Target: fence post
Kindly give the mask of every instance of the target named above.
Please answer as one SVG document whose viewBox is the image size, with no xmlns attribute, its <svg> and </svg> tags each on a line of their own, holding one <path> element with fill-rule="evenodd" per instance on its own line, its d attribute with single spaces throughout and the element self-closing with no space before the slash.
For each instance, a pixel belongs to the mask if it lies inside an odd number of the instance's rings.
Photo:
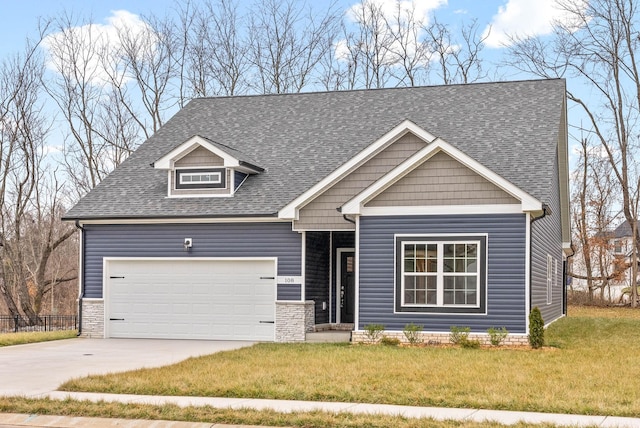
<svg viewBox="0 0 640 428">
<path fill-rule="evenodd" d="M 44 319 L 44 331 L 47 332 L 47 318 L 49 317 L 45 316 Z"/>
<path fill-rule="evenodd" d="M 18 331 L 18 315 L 15 315 L 14 318 L 14 332 L 17 333 Z"/>
</svg>

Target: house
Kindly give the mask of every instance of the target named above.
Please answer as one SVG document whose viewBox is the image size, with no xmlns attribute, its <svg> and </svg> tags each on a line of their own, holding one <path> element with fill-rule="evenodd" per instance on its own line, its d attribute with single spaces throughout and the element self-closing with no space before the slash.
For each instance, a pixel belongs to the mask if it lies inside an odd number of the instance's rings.
<svg viewBox="0 0 640 428">
<path fill-rule="evenodd" d="M 629 303 L 633 274 L 632 270 L 634 254 L 633 250 L 632 229 L 628 221 L 624 220 L 618 224 L 615 228 L 611 227 L 597 233 L 591 241 L 590 256 L 592 282 L 591 283 L 593 298 L 614 303 Z M 570 278 L 571 290 L 585 292 L 583 299 L 588 297 L 589 291 L 588 273 L 585 262 L 584 248 L 580 248 L 576 255 L 571 261 L 570 271 L 574 277 Z M 640 262 L 636 261 L 638 268 L 637 272 L 640 272 Z M 637 281 L 640 283 L 640 274 Z M 578 300 L 581 295 L 577 295 Z"/>
<path fill-rule="evenodd" d="M 570 248 L 565 81 L 559 79 L 391 89 L 193 99 L 65 215 L 64 220 L 75 221 L 81 232 L 80 306 L 82 335 L 97 337 L 304 341 L 306 332 L 324 329 L 352 329 L 354 340 L 361 340 L 365 325 L 383 324 L 387 335 L 401 335 L 406 323 L 422 324 L 425 338 L 447 340 L 451 326 L 467 326 L 481 336 L 490 327 L 507 327 L 513 341 L 526 341 L 529 309 L 538 305 L 547 324 L 564 315 L 564 263 Z"/>
</svg>

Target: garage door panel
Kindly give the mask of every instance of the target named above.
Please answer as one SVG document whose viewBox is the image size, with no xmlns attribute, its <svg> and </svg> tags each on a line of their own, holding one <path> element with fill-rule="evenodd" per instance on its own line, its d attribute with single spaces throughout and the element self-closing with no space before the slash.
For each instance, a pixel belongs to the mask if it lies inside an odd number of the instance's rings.
<svg viewBox="0 0 640 428">
<path fill-rule="evenodd" d="M 268 260 L 199 260 L 171 261 L 159 260 L 119 260 L 109 261 L 108 270 L 110 277 L 106 289 L 109 328 L 108 333 L 110 337 L 134 337 L 257 340 L 274 341 L 274 324 L 260 321 L 273 322 L 275 314 L 275 262 Z M 124 321 L 109 321 L 110 318 L 124 319 Z"/>
</svg>

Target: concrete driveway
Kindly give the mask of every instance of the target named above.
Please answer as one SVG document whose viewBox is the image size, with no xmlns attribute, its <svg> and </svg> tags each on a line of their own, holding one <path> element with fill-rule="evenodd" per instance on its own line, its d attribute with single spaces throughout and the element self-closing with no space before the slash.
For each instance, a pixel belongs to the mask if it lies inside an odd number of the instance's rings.
<svg viewBox="0 0 640 428">
<path fill-rule="evenodd" d="M 64 340 L 6 347 L 0 347 L 0 396 L 5 395 L 38 396 L 56 390 L 60 384 L 70 379 L 91 374 L 102 374 L 149 367 L 156 367 L 175 363 L 193 357 L 250 346 L 253 342 L 229 341 L 165 340 L 141 339 L 94 339 L 76 338 Z"/>
</svg>

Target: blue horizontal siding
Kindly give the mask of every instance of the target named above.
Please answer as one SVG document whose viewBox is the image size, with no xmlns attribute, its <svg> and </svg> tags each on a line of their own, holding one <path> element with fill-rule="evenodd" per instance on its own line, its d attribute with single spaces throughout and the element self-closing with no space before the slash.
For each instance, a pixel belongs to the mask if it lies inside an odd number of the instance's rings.
<svg viewBox="0 0 640 428">
<path fill-rule="evenodd" d="M 423 325 L 425 331 L 448 332 L 451 325 L 471 327 L 474 332 L 484 332 L 491 327 L 506 327 L 511 333 L 524 333 L 526 321 L 525 294 L 526 218 L 524 214 L 468 215 L 364 217 L 360 219 L 359 268 L 359 328 L 372 323 L 384 324 L 387 330 L 402 330 L 408 322 Z M 464 314 L 394 313 L 395 268 L 394 261 L 394 234 L 481 234 L 488 233 L 487 268 L 487 314 L 469 315 Z"/>
<path fill-rule="evenodd" d="M 103 257 L 182 257 L 186 258 L 201 257 L 278 257 L 278 275 L 287 276 L 301 276 L 301 266 L 302 240 L 300 234 L 292 231 L 291 223 L 238 223 L 234 224 L 173 224 L 151 225 L 85 225 L 84 230 L 85 237 L 84 260 L 84 298 L 101 298 L 103 294 Z M 301 300 L 301 286 L 278 284 L 277 298 L 281 300 Z M 189 252 L 185 252 L 183 246 L 184 238 L 193 238 L 193 246 Z"/>
</svg>

